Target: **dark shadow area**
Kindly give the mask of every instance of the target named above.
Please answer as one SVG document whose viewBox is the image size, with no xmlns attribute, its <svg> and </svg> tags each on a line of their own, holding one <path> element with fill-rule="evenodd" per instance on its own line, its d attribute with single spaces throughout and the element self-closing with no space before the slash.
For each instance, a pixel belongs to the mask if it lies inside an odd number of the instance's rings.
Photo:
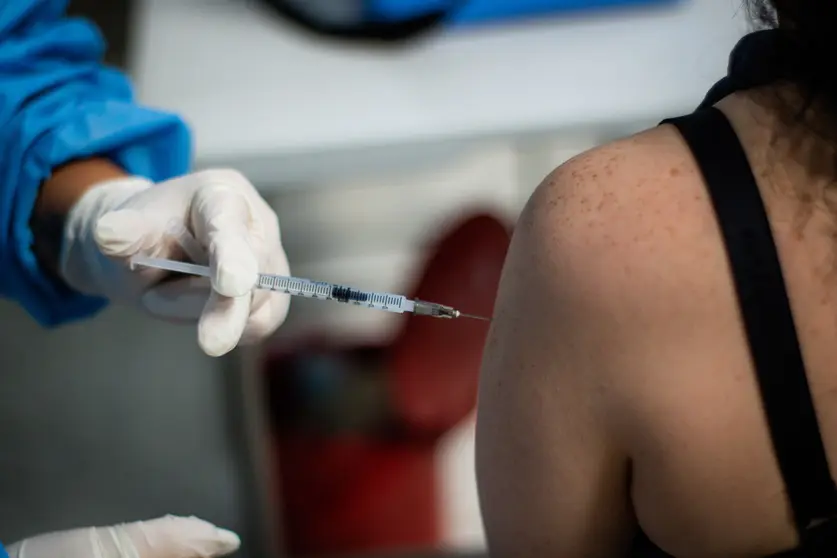
<svg viewBox="0 0 837 558">
<path fill-rule="evenodd" d="M 130 29 L 130 23 L 133 4 L 133 0 L 70 0 L 69 13 L 75 16 L 82 16 L 93 20 L 101 29 L 109 45 L 108 52 L 106 58 L 107 63 L 124 69 L 127 62 L 127 48 Z"/>
</svg>

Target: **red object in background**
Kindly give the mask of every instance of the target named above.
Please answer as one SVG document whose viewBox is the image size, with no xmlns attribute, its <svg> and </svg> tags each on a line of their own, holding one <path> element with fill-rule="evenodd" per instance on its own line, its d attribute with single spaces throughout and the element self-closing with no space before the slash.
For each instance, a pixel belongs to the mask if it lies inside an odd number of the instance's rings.
<svg viewBox="0 0 837 558">
<path fill-rule="evenodd" d="M 383 379 L 392 427 L 387 436 L 359 433 L 320 436 L 297 428 L 284 428 L 275 433 L 275 449 L 284 522 L 284 547 L 291 556 L 337 555 L 374 551 L 429 548 L 439 545 L 441 532 L 436 460 L 437 439 L 471 413 L 476 402 L 479 367 L 489 323 L 466 319 L 448 320 L 406 315 L 401 332 L 388 347 L 379 347 Z M 492 215 L 476 215 L 457 225 L 439 241 L 410 297 L 451 305 L 464 312 L 490 317 L 510 236 L 508 228 Z M 330 345 L 321 339 L 312 344 L 297 349 L 303 352 L 326 352 L 338 359 L 360 348 Z M 289 354 L 276 355 L 268 362 L 267 372 L 277 378 L 289 369 Z"/>
<path fill-rule="evenodd" d="M 449 320 L 415 317 L 407 320 L 401 334 L 391 349 L 392 394 L 396 410 L 408 426 L 421 433 L 441 435 L 467 416 L 476 404 L 479 370 L 489 322 L 465 318 Z M 462 312 L 491 318 L 503 263 L 510 241 L 510 229 L 492 216 L 480 215 L 469 219 L 456 228 L 439 242 L 414 290 L 410 294 L 411 298 L 451 305 Z"/>
<path fill-rule="evenodd" d="M 437 492 L 435 443 L 429 440 L 419 441 L 408 440 L 386 441 L 357 437 L 323 439 L 298 435 L 283 438 L 276 448 L 282 486 L 284 547 L 291 557 L 325 556 L 394 550 L 431 548 L 438 544 L 441 536 Z"/>
</svg>

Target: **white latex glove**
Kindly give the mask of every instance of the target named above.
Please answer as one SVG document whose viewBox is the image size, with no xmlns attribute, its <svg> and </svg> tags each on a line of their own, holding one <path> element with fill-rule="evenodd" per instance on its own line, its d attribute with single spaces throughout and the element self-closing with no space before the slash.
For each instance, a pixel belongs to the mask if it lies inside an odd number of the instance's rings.
<svg viewBox="0 0 837 558">
<path fill-rule="evenodd" d="M 277 216 L 244 176 L 234 170 L 207 170 L 156 184 L 134 177 L 110 181 L 91 188 L 74 206 L 67 218 L 61 257 L 61 273 L 66 282 L 78 291 L 107 298 L 115 302 L 138 305 L 157 317 L 180 322 L 198 320 L 198 342 L 208 355 L 218 356 L 230 351 L 240 342 L 258 341 L 270 334 L 285 320 L 290 298 L 286 295 L 253 289 L 259 272 L 289 275 L 288 261 L 282 247 Z M 169 232 L 174 224 L 189 230 L 207 252 L 212 274 L 211 286 L 206 279 L 181 276 L 161 282 L 167 272 L 145 268 L 129 269 L 129 258 L 137 253 L 178 260 L 188 259 Z"/>
<path fill-rule="evenodd" d="M 240 544 L 239 538 L 232 532 L 218 528 L 208 522 L 192 517 L 187 518 L 167 516 L 154 520 L 107 527 L 78 529 L 41 535 L 13 544 L 6 549 L 10 558 L 214 558 L 228 555 L 236 551 Z"/>
</svg>

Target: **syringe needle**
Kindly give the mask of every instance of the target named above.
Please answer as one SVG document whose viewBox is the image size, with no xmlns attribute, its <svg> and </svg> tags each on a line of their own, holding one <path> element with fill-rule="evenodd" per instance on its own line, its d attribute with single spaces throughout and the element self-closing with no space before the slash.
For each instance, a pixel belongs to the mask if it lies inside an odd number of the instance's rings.
<svg viewBox="0 0 837 558">
<path fill-rule="evenodd" d="M 491 319 L 486 317 L 474 315 L 469 314 L 460 312 L 459 316 L 462 317 L 479 320 L 482 321 L 491 321 Z"/>
</svg>

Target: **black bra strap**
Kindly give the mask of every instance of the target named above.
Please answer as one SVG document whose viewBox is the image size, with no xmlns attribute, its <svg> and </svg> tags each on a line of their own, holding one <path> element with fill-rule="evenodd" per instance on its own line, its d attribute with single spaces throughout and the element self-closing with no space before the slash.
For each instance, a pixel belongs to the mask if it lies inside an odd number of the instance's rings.
<svg viewBox="0 0 837 558">
<path fill-rule="evenodd" d="M 705 180 L 725 243 L 751 354 L 760 387 L 762 401 L 774 448 L 799 533 L 803 534 L 813 521 L 837 515 L 837 490 L 831 477 L 811 396 L 780 264 L 764 205 L 745 153 L 735 132 L 723 113 L 713 107 L 686 116 L 666 121 L 677 128 L 689 146 Z"/>
</svg>

